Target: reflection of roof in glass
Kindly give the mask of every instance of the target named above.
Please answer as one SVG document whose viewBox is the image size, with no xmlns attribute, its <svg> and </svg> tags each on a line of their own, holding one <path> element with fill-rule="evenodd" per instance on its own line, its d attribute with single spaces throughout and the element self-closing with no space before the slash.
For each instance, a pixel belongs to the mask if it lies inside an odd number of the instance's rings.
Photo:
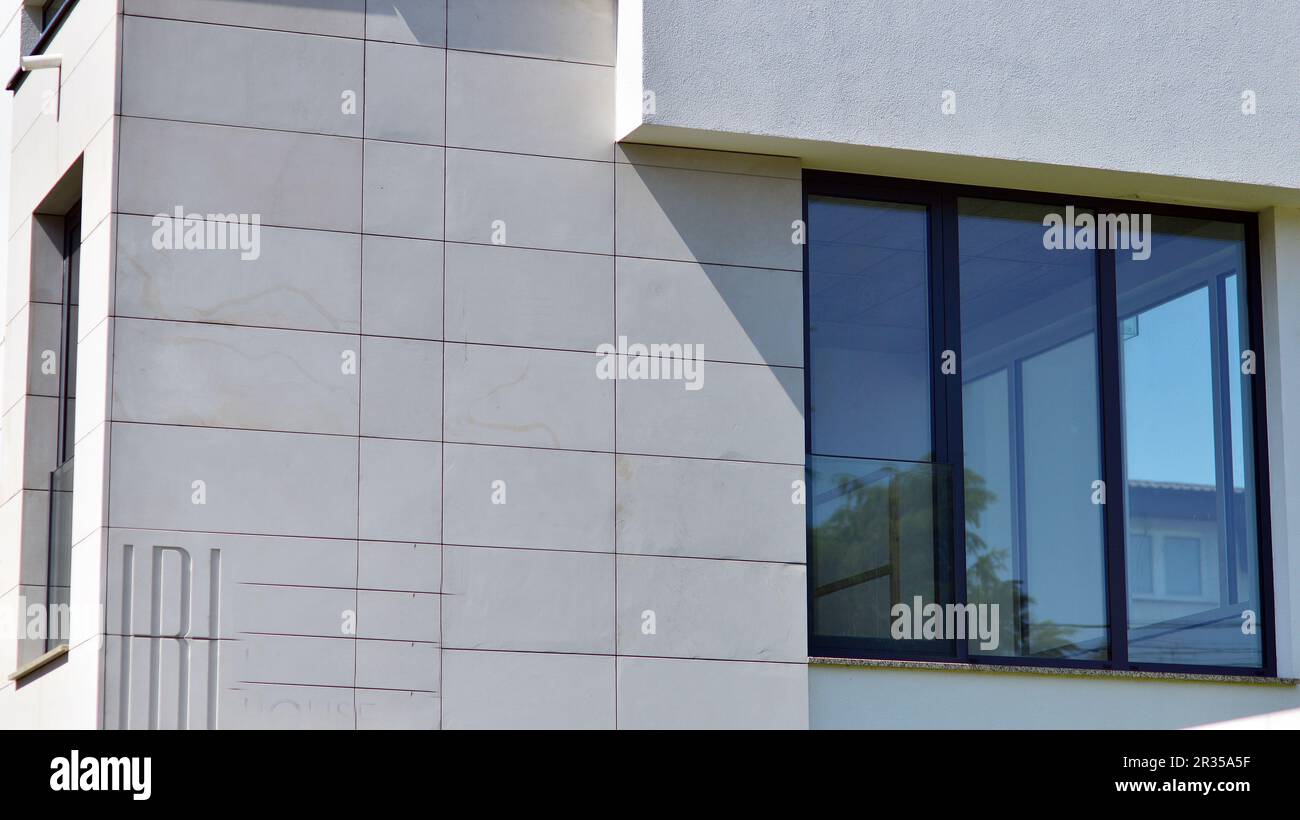
<svg viewBox="0 0 1300 820">
<path fill-rule="evenodd" d="M 1129 514 L 1136 517 L 1206 521 L 1214 521 L 1219 517 L 1217 488 L 1213 485 L 1193 483 L 1159 482 L 1134 480 L 1129 482 Z M 1234 488 L 1233 499 L 1233 512 L 1239 531 L 1243 525 L 1246 499 L 1243 488 Z"/>
</svg>

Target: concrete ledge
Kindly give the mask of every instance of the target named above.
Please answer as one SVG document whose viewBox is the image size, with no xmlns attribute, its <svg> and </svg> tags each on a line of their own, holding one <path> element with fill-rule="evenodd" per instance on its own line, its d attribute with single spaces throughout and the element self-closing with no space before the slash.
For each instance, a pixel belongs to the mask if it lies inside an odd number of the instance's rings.
<svg viewBox="0 0 1300 820">
<path fill-rule="evenodd" d="M 1254 211 L 1276 206 L 1300 207 L 1300 189 L 1240 182 L 1110 169 L 1098 166 L 940 153 L 915 149 L 836 143 L 808 139 L 691 129 L 657 124 L 644 124 L 619 137 L 626 144 L 644 144 L 731 153 L 797 158 L 804 168 L 958 184 L 1179 205 Z"/>
<path fill-rule="evenodd" d="M 1285 205 L 1300 191 L 1300 166 L 1275 159 L 1292 155 L 1300 130 L 1295 116 L 1295 82 L 1289 57 L 1300 47 L 1300 5 L 1198 3 L 1193 14 L 1170 13 L 1174 4 L 1105 0 L 1089 4 L 1059 4 L 1017 0 L 988 3 L 935 2 L 936 14 L 908 14 L 888 0 L 841 3 L 812 0 L 759 3 L 756 13 L 736 14 L 734 4 L 665 0 L 620 0 L 618 11 L 616 137 L 658 143 L 647 127 L 732 135 L 734 141 L 720 149 L 800 156 L 808 167 L 852 171 L 823 162 L 866 163 L 878 152 L 900 151 L 961 162 L 1004 161 L 1095 169 L 1160 178 L 1168 196 L 1220 198 L 1198 188 L 1205 182 L 1274 188 Z M 1250 43 L 1250 72 L 1239 83 L 1203 66 L 1241 66 L 1244 43 Z M 746 140 L 766 138 L 805 142 L 803 150 L 741 147 Z M 1196 48 L 1168 48 L 1154 55 L 1142 42 L 1196 43 Z M 1002 187 L 1027 187 L 1004 178 Z M 873 172 L 910 178 L 914 173 Z"/>
<path fill-rule="evenodd" d="M 69 652 L 69 647 L 66 643 L 43 654 L 17 669 L 8 676 L 9 681 L 17 681 L 62 657 Z"/>
<path fill-rule="evenodd" d="M 1244 675 L 1202 674 L 1196 673 L 1134 671 L 1099 669 L 1081 669 L 1053 667 L 988 664 L 969 664 L 923 661 L 810 657 L 808 665 L 864 667 L 870 668 L 1006 674 L 1063 677 L 1115 678 L 1210 683 L 1246 684 L 1295 687 L 1300 684 L 1300 679 Z"/>
</svg>

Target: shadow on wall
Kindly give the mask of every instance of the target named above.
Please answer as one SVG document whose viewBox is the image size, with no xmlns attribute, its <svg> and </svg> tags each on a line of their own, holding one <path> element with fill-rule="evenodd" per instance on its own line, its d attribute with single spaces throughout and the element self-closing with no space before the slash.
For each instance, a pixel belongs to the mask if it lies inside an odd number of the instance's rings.
<svg viewBox="0 0 1300 820">
<path fill-rule="evenodd" d="M 222 0 L 232 6 L 238 4 L 275 7 L 284 12 L 300 11 L 313 11 L 331 13 L 341 16 L 349 15 L 368 16 L 368 26 L 377 31 L 381 39 L 428 46 L 444 46 L 446 42 L 446 3 L 435 0 Z"/>
<path fill-rule="evenodd" d="M 729 350 L 719 350 L 717 344 L 705 344 L 706 360 L 760 362 L 792 369 L 803 366 L 802 249 L 791 241 L 792 222 L 801 217 L 800 180 L 761 176 L 761 171 L 730 173 L 631 165 L 641 178 L 653 209 L 658 211 L 655 240 L 680 243 L 679 259 L 699 259 L 714 291 L 705 295 L 695 287 L 683 288 L 684 298 L 696 303 L 681 306 L 694 317 L 729 319 L 744 332 L 752 349 L 740 356 L 734 352 L 744 341 L 734 338 Z M 213 0 L 230 8 L 244 7 L 250 14 L 291 15 L 296 11 L 345 17 L 364 16 L 368 39 L 445 47 L 449 15 L 464 23 L 458 29 L 458 47 L 471 49 L 493 45 L 474 42 L 478 33 L 492 31 L 492 26 L 473 25 L 475 18 L 500 13 L 501 3 L 462 3 L 451 14 L 442 0 Z M 796 411 L 804 412 L 802 376 L 792 370 L 772 373 Z M 632 339 L 628 342 L 700 343 L 708 339 Z M 715 296 L 731 315 L 719 314 L 713 305 L 698 304 Z M 663 258 L 663 252 L 622 251 L 630 255 Z M 668 292 L 666 310 L 673 311 L 675 293 Z M 779 296 L 768 289 L 769 282 L 780 283 Z"/>
<path fill-rule="evenodd" d="M 803 377 L 804 355 L 802 246 L 793 240 L 795 221 L 803 217 L 800 179 L 761 175 L 763 171 L 727 172 L 667 164 L 656 157 L 658 147 L 624 143 L 620 149 L 637 164 L 617 166 L 635 177 L 638 185 L 618 187 L 619 334 L 625 333 L 624 297 L 629 293 L 642 300 L 636 313 L 655 316 L 657 326 L 687 329 L 699 338 L 650 339 L 629 337 L 628 342 L 703 343 L 706 361 L 747 363 L 739 366 L 767 365 L 795 411 L 802 417 L 805 410 Z M 633 284 L 643 274 L 656 276 L 658 285 Z M 704 158 L 715 152 L 668 148 Z M 665 258 L 682 261 L 658 263 Z"/>
<path fill-rule="evenodd" d="M 446 19 L 445 4 L 423 0 L 362 0 L 370 16 L 381 15 L 381 20 L 377 23 L 387 29 L 405 32 L 415 44 L 430 46 L 444 46 L 446 42 Z M 292 0 L 292 2 L 308 3 L 312 2 L 339 3 L 348 0 Z"/>
</svg>

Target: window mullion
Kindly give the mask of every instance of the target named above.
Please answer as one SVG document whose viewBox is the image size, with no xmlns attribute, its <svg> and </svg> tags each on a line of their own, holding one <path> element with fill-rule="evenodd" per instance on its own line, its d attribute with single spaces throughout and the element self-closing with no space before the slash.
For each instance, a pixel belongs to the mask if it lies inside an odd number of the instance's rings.
<svg viewBox="0 0 1300 820">
<path fill-rule="evenodd" d="M 1105 501 L 1103 512 L 1106 546 L 1107 610 L 1108 610 L 1110 663 L 1114 668 L 1128 668 L 1127 566 L 1125 541 L 1123 444 L 1122 439 L 1122 389 L 1115 253 L 1112 248 L 1097 250 L 1097 311 L 1102 422 L 1103 474 Z"/>
<path fill-rule="evenodd" d="M 1260 628 L 1264 672 L 1269 675 L 1278 675 L 1276 645 L 1277 635 L 1274 604 L 1274 577 L 1271 522 L 1271 493 L 1266 405 L 1267 401 L 1261 267 L 1260 262 L 1260 240 L 1258 223 L 1250 220 L 1245 228 L 1246 276 L 1246 289 L 1249 345 L 1254 354 L 1255 372 L 1251 379 L 1251 425 L 1253 466 L 1256 489 L 1255 513 L 1258 530 L 1256 550 L 1253 556 L 1258 562 L 1260 585 Z"/>
<path fill-rule="evenodd" d="M 936 408 L 936 439 L 942 441 L 942 452 L 938 453 L 938 460 L 947 465 L 950 471 L 948 482 L 951 495 L 951 517 L 948 526 L 952 546 L 952 600 L 958 604 L 967 604 L 963 450 L 961 341 L 957 196 L 944 191 L 938 198 L 937 217 L 938 248 L 934 266 L 934 294 L 936 322 L 933 335 L 937 353 L 935 363 L 941 388 L 935 399 L 943 403 Z M 947 350 L 955 356 L 956 372 L 945 376 L 939 368 Z M 960 661 L 970 661 L 968 641 L 957 641 L 956 654 Z"/>
</svg>

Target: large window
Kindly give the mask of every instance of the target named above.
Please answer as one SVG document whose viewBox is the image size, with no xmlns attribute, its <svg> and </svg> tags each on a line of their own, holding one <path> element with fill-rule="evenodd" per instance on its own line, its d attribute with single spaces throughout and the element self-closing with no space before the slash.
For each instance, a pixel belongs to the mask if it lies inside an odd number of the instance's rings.
<svg viewBox="0 0 1300 820">
<path fill-rule="evenodd" d="M 1186 209 L 808 172 L 806 177 L 807 255 L 808 503 L 812 652 L 823 655 L 1160 670 L 1212 670 L 1272 674 L 1271 617 L 1260 459 L 1263 430 L 1256 417 L 1262 388 L 1252 214 Z"/>
</svg>

